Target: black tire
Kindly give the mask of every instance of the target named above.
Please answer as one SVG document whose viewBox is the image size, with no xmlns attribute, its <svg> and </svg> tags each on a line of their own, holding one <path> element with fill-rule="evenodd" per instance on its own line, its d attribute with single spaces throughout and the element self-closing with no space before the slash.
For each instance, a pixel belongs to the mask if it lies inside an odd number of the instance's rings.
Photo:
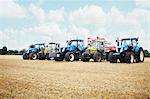
<svg viewBox="0 0 150 99">
<path fill-rule="evenodd" d="M 134 63 L 134 53 L 132 52 L 126 52 L 124 59 L 125 62 L 128 63 Z"/>
<path fill-rule="evenodd" d="M 45 59 L 50 60 L 51 60 L 51 57 L 49 57 L 49 53 L 48 53 L 45 55 Z"/>
<path fill-rule="evenodd" d="M 80 51 L 77 51 L 75 55 L 75 60 L 78 61 L 79 61 L 80 58 L 81 60 L 81 56 L 82 56 Z"/>
<path fill-rule="evenodd" d="M 45 60 L 46 59 L 46 55 L 45 57 L 44 53 L 39 53 L 38 55 L 38 59 L 41 60 Z"/>
<path fill-rule="evenodd" d="M 125 58 L 125 53 L 123 51 L 120 55 L 119 61 L 121 62 L 119 63 L 125 63 L 124 56 Z"/>
<path fill-rule="evenodd" d="M 110 52 L 108 56 L 108 59 L 110 63 L 116 63 L 117 61 L 116 57 L 114 55 L 113 57 L 113 52 Z"/>
<path fill-rule="evenodd" d="M 29 59 L 29 55 L 26 53 L 23 54 L 23 59 L 25 60 Z"/>
<path fill-rule="evenodd" d="M 29 55 L 29 59 L 34 60 L 36 60 L 38 57 L 36 53 L 30 53 Z"/>
<path fill-rule="evenodd" d="M 83 62 L 87 62 L 91 59 L 85 57 L 86 54 L 89 54 L 85 52 L 83 53 L 82 54 L 81 59 Z"/>
<path fill-rule="evenodd" d="M 65 60 L 68 61 L 75 61 L 75 54 L 72 52 L 67 52 L 65 55 Z"/>
<path fill-rule="evenodd" d="M 142 48 L 140 48 L 138 52 L 138 56 L 136 62 L 144 62 L 144 52 Z"/>
<path fill-rule="evenodd" d="M 95 53 L 93 56 L 94 62 L 101 62 L 102 58 L 102 54 L 100 53 Z"/>
</svg>

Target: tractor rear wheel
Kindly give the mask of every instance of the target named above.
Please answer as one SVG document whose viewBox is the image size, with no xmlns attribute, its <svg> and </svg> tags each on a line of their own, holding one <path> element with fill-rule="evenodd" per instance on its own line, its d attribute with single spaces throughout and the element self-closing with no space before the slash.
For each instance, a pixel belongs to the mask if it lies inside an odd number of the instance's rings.
<svg viewBox="0 0 150 99">
<path fill-rule="evenodd" d="M 67 52 L 65 55 L 65 60 L 67 61 L 71 61 L 71 62 L 75 60 L 75 56 L 73 52 Z"/>
<path fill-rule="evenodd" d="M 34 60 L 36 60 L 38 58 L 36 53 L 30 53 L 29 55 L 29 59 Z"/>
<path fill-rule="evenodd" d="M 39 53 L 38 55 L 38 59 L 41 60 L 45 60 L 46 56 L 45 57 L 44 53 Z"/>
<path fill-rule="evenodd" d="M 134 53 L 132 52 L 126 52 L 124 60 L 126 63 L 134 63 Z"/>
<path fill-rule="evenodd" d="M 102 54 L 100 53 L 95 53 L 93 56 L 94 62 L 101 62 L 102 58 Z"/>
</svg>

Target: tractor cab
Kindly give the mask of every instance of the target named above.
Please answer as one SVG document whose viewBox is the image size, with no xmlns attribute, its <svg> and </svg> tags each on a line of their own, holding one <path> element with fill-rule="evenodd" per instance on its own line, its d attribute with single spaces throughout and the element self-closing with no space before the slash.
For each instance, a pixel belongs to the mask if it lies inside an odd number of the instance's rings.
<svg viewBox="0 0 150 99">
<path fill-rule="evenodd" d="M 84 44 L 83 40 L 80 40 L 76 39 L 78 40 L 73 40 L 67 41 L 67 47 L 71 50 L 69 51 L 73 50 L 82 51 L 84 48 Z"/>
<path fill-rule="evenodd" d="M 121 52 L 126 50 L 130 50 L 137 51 L 136 48 L 138 45 L 138 38 L 125 38 L 120 40 L 120 44 L 118 44 L 118 52 Z M 119 43 L 119 42 L 118 41 L 118 43 Z"/>
<path fill-rule="evenodd" d="M 45 44 L 43 43 L 39 44 L 35 44 L 31 45 L 30 46 L 26 53 L 38 52 L 45 49 Z"/>
<path fill-rule="evenodd" d="M 45 48 L 45 44 L 43 43 L 39 44 L 34 44 L 35 48 L 39 51 L 46 49 Z"/>
<path fill-rule="evenodd" d="M 51 42 L 52 43 L 48 43 L 45 47 L 45 51 L 50 52 L 55 52 L 59 51 L 60 44 Z"/>
</svg>

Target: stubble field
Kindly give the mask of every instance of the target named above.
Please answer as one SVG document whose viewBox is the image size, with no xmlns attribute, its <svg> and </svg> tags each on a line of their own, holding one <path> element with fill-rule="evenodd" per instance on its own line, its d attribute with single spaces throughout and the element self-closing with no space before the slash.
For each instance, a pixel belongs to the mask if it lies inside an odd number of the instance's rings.
<svg viewBox="0 0 150 99">
<path fill-rule="evenodd" d="M 144 63 L 127 64 L 123 64 L 119 63 L 111 64 L 108 62 L 102 62 L 98 63 L 92 62 L 79 62 L 81 61 L 75 62 L 59 62 L 44 60 L 45 61 L 39 60 L 23 60 L 21 56 L 11 56 L 8 55 L 4 56 L 0 56 L 0 98 L 2 99 L 6 98 L 11 99 L 9 98 L 22 99 L 35 99 L 48 98 L 53 99 L 51 98 L 61 99 L 59 98 L 66 99 L 74 98 L 76 99 L 80 98 L 85 99 L 89 98 L 92 99 L 100 99 L 104 98 L 104 99 L 108 98 L 113 99 L 125 99 L 129 98 L 134 99 L 148 99 L 150 96 L 150 58 L 146 58 Z"/>
</svg>

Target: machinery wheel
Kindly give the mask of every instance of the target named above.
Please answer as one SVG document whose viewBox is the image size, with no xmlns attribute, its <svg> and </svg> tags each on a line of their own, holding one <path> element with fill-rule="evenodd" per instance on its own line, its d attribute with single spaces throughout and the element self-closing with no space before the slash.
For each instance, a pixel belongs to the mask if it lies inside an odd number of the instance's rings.
<svg viewBox="0 0 150 99">
<path fill-rule="evenodd" d="M 144 60 L 144 52 L 142 48 L 140 48 L 138 53 L 137 62 L 143 62 Z"/>
<path fill-rule="evenodd" d="M 124 60 L 126 63 L 134 63 L 134 53 L 132 52 L 126 52 Z"/>
<path fill-rule="evenodd" d="M 23 54 L 23 59 L 25 60 L 29 59 L 29 55 L 26 53 Z"/>
<path fill-rule="evenodd" d="M 38 57 L 36 53 L 30 53 L 29 55 L 29 59 L 34 60 L 36 60 Z"/>
<path fill-rule="evenodd" d="M 94 62 L 101 62 L 102 58 L 102 54 L 100 53 L 95 53 L 93 56 Z"/>
<path fill-rule="evenodd" d="M 65 60 L 68 61 L 74 61 L 75 60 L 75 56 L 73 52 L 67 52 L 65 55 Z"/>
<path fill-rule="evenodd" d="M 109 59 L 110 63 L 117 63 L 117 60 L 115 56 L 113 56 L 113 52 L 110 52 L 108 56 L 108 61 Z"/>
<path fill-rule="evenodd" d="M 112 59 L 113 53 L 113 52 L 109 52 L 107 60 L 110 61 L 111 57 Z"/>
<path fill-rule="evenodd" d="M 81 57 L 81 60 L 84 62 L 88 62 L 89 60 L 89 58 L 86 58 L 85 55 L 89 53 L 84 52 Z"/>
<path fill-rule="evenodd" d="M 45 59 L 50 60 L 52 59 L 49 57 L 49 53 L 47 53 L 45 57 Z"/>
<path fill-rule="evenodd" d="M 80 58 L 81 60 L 81 52 L 79 51 L 77 51 L 75 55 L 75 60 L 78 61 L 79 61 Z"/>
<path fill-rule="evenodd" d="M 45 56 L 43 53 L 39 53 L 38 55 L 38 59 L 41 60 L 45 60 L 46 57 Z"/>
</svg>

